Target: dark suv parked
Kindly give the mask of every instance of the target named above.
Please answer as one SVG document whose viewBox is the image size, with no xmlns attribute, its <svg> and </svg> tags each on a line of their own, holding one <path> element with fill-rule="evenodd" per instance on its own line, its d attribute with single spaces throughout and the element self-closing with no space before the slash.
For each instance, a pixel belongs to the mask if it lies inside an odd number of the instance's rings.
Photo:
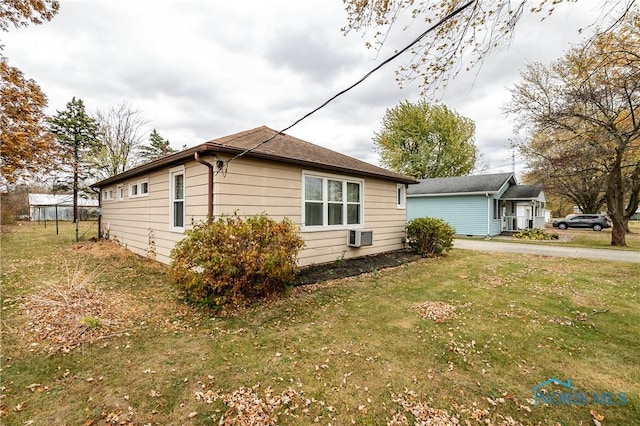
<svg viewBox="0 0 640 426">
<path fill-rule="evenodd" d="M 600 231 L 605 228 L 610 228 L 611 224 L 610 220 L 606 215 L 590 214 L 577 215 L 567 216 L 566 218 L 557 220 L 553 222 L 553 227 L 561 229 L 574 228 L 591 228 L 595 231 Z"/>
</svg>

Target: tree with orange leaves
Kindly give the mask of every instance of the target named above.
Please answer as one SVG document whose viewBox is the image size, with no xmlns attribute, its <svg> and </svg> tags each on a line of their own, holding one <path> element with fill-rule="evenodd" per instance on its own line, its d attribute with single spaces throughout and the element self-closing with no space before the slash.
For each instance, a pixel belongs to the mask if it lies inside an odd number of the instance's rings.
<svg viewBox="0 0 640 426">
<path fill-rule="evenodd" d="M 2 177 L 0 183 L 5 185 L 15 183 L 21 176 L 41 170 L 49 164 L 49 154 L 54 148 L 53 138 L 47 131 L 47 125 L 44 111 L 47 105 L 47 98 L 35 81 L 24 77 L 23 73 L 17 68 L 10 66 L 6 57 L 0 54 L 0 170 Z M 51 19 L 58 11 L 60 3 L 56 0 L 3 0 L 0 10 L 0 29 L 8 32 L 10 25 L 18 28 L 30 24 L 40 24 Z"/>
<path fill-rule="evenodd" d="M 10 66 L 4 61 L 0 61 L 0 141 L 1 145 L 0 164 L 3 180 L 7 183 L 12 184 L 22 175 L 38 171 L 47 164 L 48 153 L 53 149 L 53 136 L 47 132 L 44 110 L 47 104 L 46 96 L 42 92 L 36 82 L 25 78 L 20 70 Z"/>
</svg>

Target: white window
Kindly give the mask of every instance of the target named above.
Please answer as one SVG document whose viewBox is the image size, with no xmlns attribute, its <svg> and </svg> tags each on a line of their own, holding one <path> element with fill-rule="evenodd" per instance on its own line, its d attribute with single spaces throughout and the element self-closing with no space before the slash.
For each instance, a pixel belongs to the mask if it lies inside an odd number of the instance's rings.
<svg viewBox="0 0 640 426">
<path fill-rule="evenodd" d="M 303 205 L 302 209 L 303 227 L 307 230 L 331 228 L 335 229 L 361 226 L 363 222 L 363 181 L 359 180 L 329 175 L 303 174 Z"/>
<path fill-rule="evenodd" d="M 109 188 L 102 191 L 102 201 L 109 201 L 114 200 L 114 192 L 113 188 Z"/>
<path fill-rule="evenodd" d="M 183 232 L 185 228 L 185 178 L 184 167 L 179 167 L 170 170 L 170 226 L 173 231 Z"/>
<path fill-rule="evenodd" d="M 123 200 L 124 198 L 124 186 L 122 185 L 118 185 L 117 190 L 117 199 L 119 200 Z"/>
<path fill-rule="evenodd" d="M 129 185 L 129 197 L 133 198 L 147 196 L 149 191 L 148 181 L 138 181 L 133 183 Z"/>
<path fill-rule="evenodd" d="M 405 209 L 406 207 L 406 186 L 403 184 L 397 184 L 396 194 L 397 208 L 400 209 Z"/>
</svg>

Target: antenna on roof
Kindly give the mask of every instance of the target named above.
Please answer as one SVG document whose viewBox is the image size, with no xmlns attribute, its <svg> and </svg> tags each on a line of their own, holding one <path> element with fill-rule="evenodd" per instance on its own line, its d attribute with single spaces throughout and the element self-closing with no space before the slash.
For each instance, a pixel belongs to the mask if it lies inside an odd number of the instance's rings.
<svg viewBox="0 0 640 426">
<path fill-rule="evenodd" d="M 509 146 L 511 150 L 511 156 L 512 168 L 512 172 L 515 176 L 515 156 L 516 144 L 510 137 L 509 140 Z"/>
</svg>

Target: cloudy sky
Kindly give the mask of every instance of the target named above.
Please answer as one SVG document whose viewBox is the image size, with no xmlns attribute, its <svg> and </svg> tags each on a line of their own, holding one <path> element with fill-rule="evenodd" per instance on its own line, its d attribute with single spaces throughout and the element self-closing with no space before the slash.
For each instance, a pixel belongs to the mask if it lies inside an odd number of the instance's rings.
<svg viewBox="0 0 640 426">
<path fill-rule="evenodd" d="M 411 34 L 396 26 L 381 53 L 366 49 L 361 34 L 343 35 L 339 29 L 347 23 L 341 0 L 269 1 L 143 0 L 61 0 L 61 12 L 48 24 L 17 29 L 1 35 L 5 56 L 29 78 L 36 80 L 49 98 L 49 114 L 62 109 L 73 96 L 83 99 L 89 111 L 104 110 L 125 101 L 141 113 L 150 128 L 156 128 L 175 148 L 188 147 L 225 135 L 263 125 L 280 130 L 348 86 L 414 38 L 424 28 L 414 23 Z M 508 88 L 517 83 L 527 61 L 550 63 L 583 37 L 577 31 L 595 21 L 601 11 L 598 1 L 583 0 L 575 4 L 563 4 L 552 17 L 540 22 L 541 15 L 522 18 L 511 46 L 487 58 L 481 69 L 459 75 L 440 98 L 427 100 L 441 102 L 476 122 L 476 143 L 491 173 L 512 171 L 509 140 L 514 138 L 512 122 L 500 112 L 510 97 Z M 398 87 L 393 71 L 408 58 L 402 56 L 354 89 L 286 133 L 378 165 L 372 138 L 387 110 L 402 100 L 418 101 L 419 86 Z"/>
</svg>

